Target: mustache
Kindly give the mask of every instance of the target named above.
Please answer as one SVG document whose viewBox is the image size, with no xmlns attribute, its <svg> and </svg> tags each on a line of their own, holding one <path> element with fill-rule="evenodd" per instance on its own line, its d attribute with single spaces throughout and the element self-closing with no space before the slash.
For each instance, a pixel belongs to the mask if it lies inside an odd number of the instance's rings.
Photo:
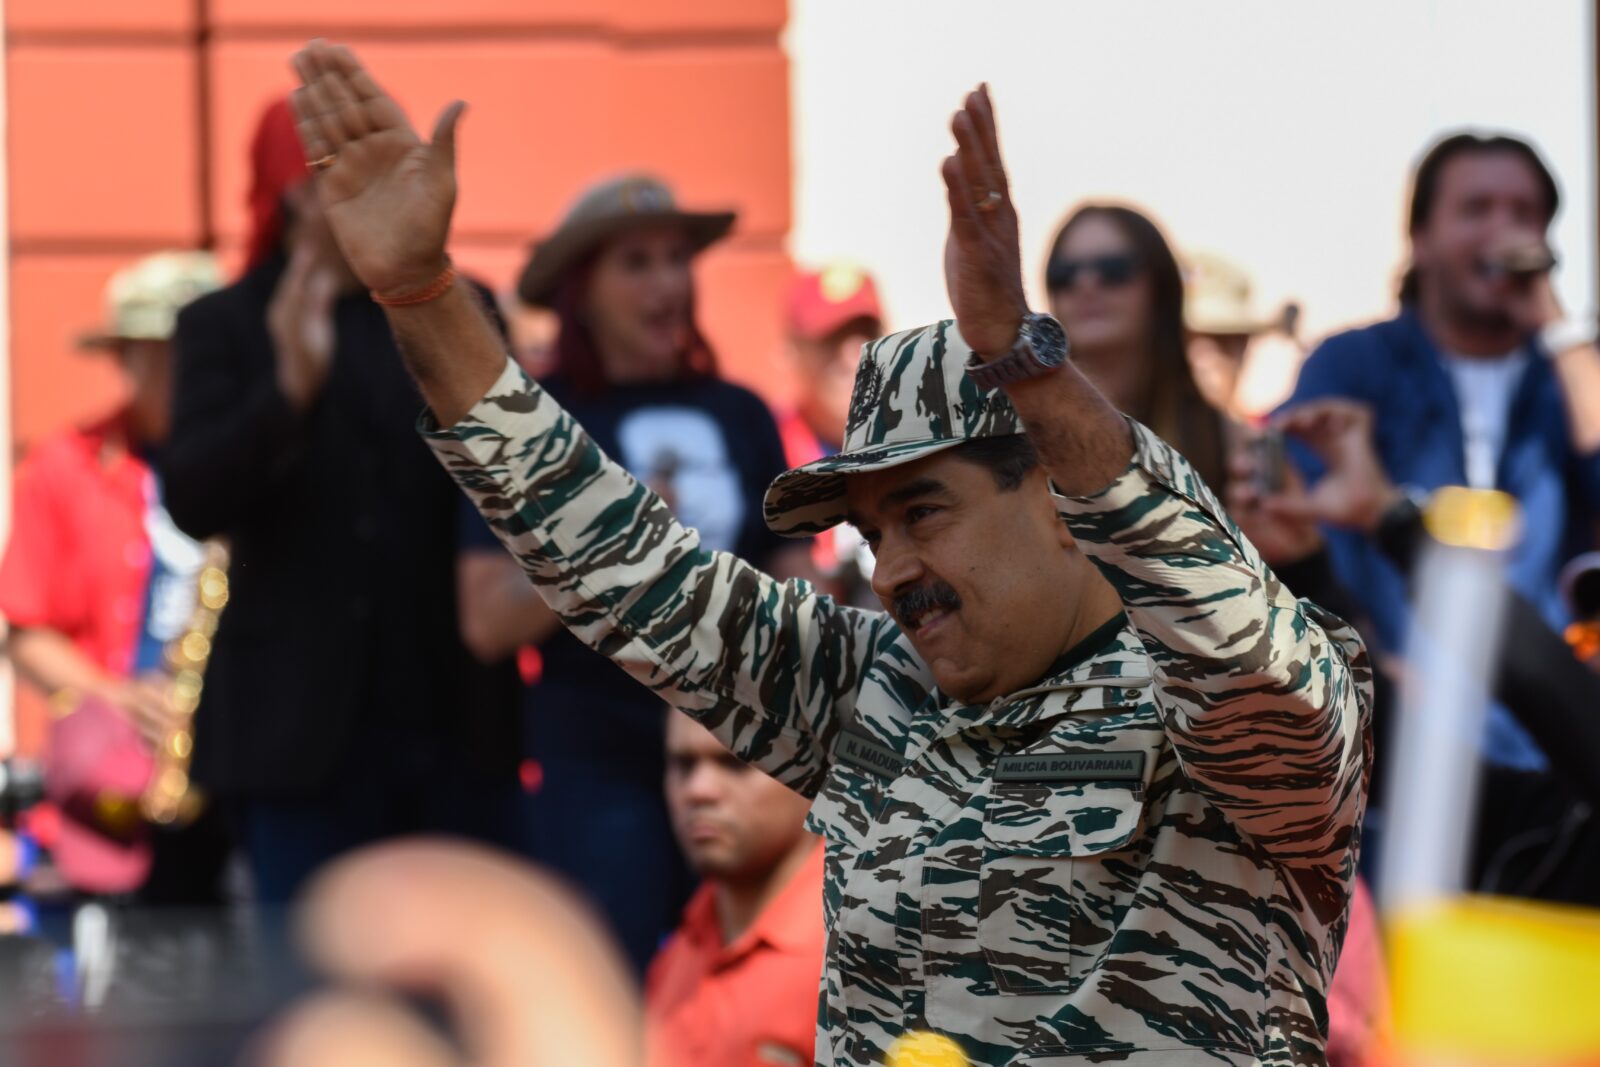
<svg viewBox="0 0 1600 1067">
<path fill-rule="evenodd" d="M 958 610 L 961 606 L 960 598 L 953 588 L 941 581 L 934 581 L 896 593 L 890 610 L 895 618 L 901 621 L 916 618 L 933 610 Z"/>
</svg>

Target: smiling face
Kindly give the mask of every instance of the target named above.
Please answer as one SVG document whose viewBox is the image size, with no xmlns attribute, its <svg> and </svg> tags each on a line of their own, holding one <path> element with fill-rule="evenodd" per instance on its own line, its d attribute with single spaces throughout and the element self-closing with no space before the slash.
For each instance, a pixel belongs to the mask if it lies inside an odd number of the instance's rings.
<svg viewBox="0 0 1600 1067">
<path fill-rule="evenodd" d="M 968 704 L 984 702 L 1035 683 L 1070 645 L 1092 583 L 1104 581 L 1082 555 L 1055 509 L 1044 470 L 1037 466 L 1022 475 L 1016 487 L 1004 490 L 993 472 L 955 448 L 896 468 L 850 475 L 846 481 L 849 516 L 876 555 L 872 589 L 905 632 L 944 693 Z"/>
<path fill-rule="evenodd" d="M 1423 282 L 1424 301 L 1435 300 L 1450 316 L 1496 324 L 1506 319 L 1513 286 L 1503 275 L 1495 276 L 1485 269 L 1495 245 L 1513 234 L 1529 241 L 1539 241 L 1547 228 L 1551 206 L 1536 171 L 1528 161 L 1512 151 L 1490 150 L 1461 153 L 1444 164 L 1438 173 L 1434 202 L 1427 216 L 1411 234 L 1413 261 Z"/>
<path fill-rule="evenodd" d="M 626 231 L 609 240 L 596 256 L 589 278 L 584 313 L 609 380 L 618 383 L 674 379 L 679 373 L 690 342 L 693 289 L 691 263 L 695 249 L 680 225 L 650 225 Z"/>
</svg>

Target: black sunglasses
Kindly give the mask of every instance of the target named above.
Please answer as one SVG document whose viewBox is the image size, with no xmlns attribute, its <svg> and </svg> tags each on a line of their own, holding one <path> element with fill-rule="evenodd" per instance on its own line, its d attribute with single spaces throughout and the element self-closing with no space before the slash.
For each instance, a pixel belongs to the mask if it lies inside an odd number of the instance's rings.
<svg viewBox="0 0 1600 1067">
<path fill-rule="evenodd" d="M 1084 271 L 1092 271 L 1102 285 L 1108 287 L 1118 287 L 1128 284 L 1137 276 L 1142 265 L 1138 256 L 1132 252 L 1081 258 L 1060 258 L 1049 263 L 1046 272 L 1047 288 L 1051 291 L 1074 288 Z"/>
</svg>

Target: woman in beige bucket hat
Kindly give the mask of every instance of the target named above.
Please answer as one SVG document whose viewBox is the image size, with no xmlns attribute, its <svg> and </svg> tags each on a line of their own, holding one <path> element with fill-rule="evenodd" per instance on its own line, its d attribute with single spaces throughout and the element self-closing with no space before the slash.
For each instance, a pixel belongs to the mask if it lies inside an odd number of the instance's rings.
<svg viewBox="0 0 1600 1067">
<path fill-rule="evenodd" d="M 545 383 L 607 452 L 663 496 L 709 547 L 730 550 L 766 568 L 795 573 L 808 551 L 772 534 L 762 519 L 761 500 L 767 484 L 787 467 L 776 423 L 761 398 L 717 376 L 715 355 L 695 319 L 695 256 L 729 232 L 736 216 L 732 210 L 696 211 L 681 208 L 668 185 L 649 175 L 633 174 L 596 183 L 580 195 L 553 233 L 536 245 L 517 285 L 524 303 L 553 310 L 559 322 L 553 372 Z M 462 616 L 468 642 L 483 656 L 505 655 L 522 644 L 538 646 L 543 674 L 526 692 L 525 752 L 534 789 L 527 814 L 527 852 L 577 883 L 593 899 L 639 970 L 675 924 L 694 881 L 675 844 L 662 795 L 664 710 L 659 700 L 568 634 L 470 507 L 464 521 L 469 546 L 460 571 Z"/>
</svg>

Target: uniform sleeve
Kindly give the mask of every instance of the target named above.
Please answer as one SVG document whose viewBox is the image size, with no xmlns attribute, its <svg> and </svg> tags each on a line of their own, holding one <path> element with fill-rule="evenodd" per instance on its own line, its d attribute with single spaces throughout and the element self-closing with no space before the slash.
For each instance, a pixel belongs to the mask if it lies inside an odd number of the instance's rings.
<svg viewBox="0 0 1600 1067">
<path fill-rule="evenodd" d="M 462 553 L 492 550 L 498 552 L 502 549 L 499 539 L 470 499 L 460 497 L 457 516 L 458 552 Z"/>
<path fill-rule="evenodd" d="M 1364 806 L 1370 739 L 1371 674 L 1363 646 L 1351 627 L 1307 601 L 1297 601 L 1268 569 L 1185 460 L 1146 428 L 1135 424 L 1135 457 L 1124 474 L 1093 498 L 1059 498 L 1059 508 L 1081 547 L 1115 586 L 1155 668 L 1164 724 L 1186 773 L 1195 786 L 1282 865 L 1300 875 L 1315 910 L 1342 909 L 1345 868 Z"/>
<path fill-rule="evenodd" d="M 838 605 L 803 582 L 778 582 L 731 554 L 707 551 L 654 494 L 606 456 L 553 399 L 509 362 L 502 376 L 465 418 L 448 430 L 437 429 L 426 414 L 421 425 L 427 441 L 571 632 L 671 703 L 700 721 L 741 758 L 809 797 L 820 787 L 835 732 L 852 713 L 866 667 L 895 632 L 887 617 Z"/>
</svg>

